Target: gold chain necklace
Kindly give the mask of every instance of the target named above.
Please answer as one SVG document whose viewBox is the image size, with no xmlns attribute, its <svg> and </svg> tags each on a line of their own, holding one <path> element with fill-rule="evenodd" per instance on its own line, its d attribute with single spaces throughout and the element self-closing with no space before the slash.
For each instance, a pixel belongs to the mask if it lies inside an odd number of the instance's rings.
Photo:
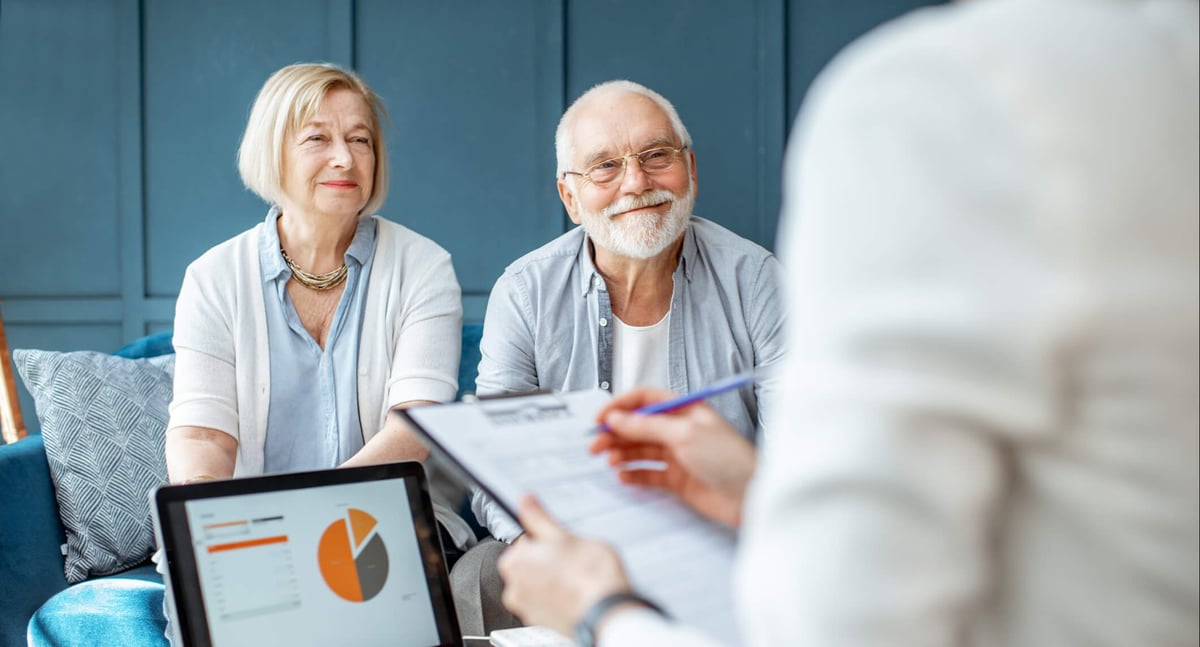
<svg viewBox="0 0 1200 647">
<path fill-rule="evenodd" d="M 301 284 L 309 288 L 320 291 L 332 289 L 346 280 L 348 269 L 345 263 L 334 270 L 324 274 L 315 275 L 307 272 L 298 267 L 281 246 L 281 253 L 294 278 Z"/>
</svg>

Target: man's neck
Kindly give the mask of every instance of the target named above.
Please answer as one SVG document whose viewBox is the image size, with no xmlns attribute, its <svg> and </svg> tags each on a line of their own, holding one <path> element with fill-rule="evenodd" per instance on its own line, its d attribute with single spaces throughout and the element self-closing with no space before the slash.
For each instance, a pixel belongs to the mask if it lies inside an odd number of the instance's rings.
<svg viewBox="0 0 1200 647">
<path fill-rule="evenodd" d="M 644 326 L 656 323 L 669 311 L 673 289 L 673 275 L 679 261 L 684 237 L 680 236 L 678 240 L 658 255 L 647 259 L 635 259 L 614 254 L 589 242 L 596 269 L 605 279 L 613 314 L 627 324 L 635 326 Z"/>
</svg>

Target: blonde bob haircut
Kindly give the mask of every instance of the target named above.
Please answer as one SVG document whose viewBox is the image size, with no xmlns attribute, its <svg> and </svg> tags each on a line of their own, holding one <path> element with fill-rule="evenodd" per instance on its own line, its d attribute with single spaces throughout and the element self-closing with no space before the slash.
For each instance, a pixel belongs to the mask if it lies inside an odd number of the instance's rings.
<svg viewBox="0 0 1200 647">
<path fill-rule="evenodd" d="M 326 96 L 335 89 L 348 89 L 358 94 L 370 106 L 372 141 L 375 158 L 373 192 L 359 216 L 375 214 L 385 201 L 388 188 L 388 162 L 381 125 L 386 117 L 386 110 L 381 100 L 358 75 L 331 64 L 291 64 L 275 72 L 265 83 L 254 101 L 238 152 L 238 170 L 245 186 L 270 204 L 279 205 L 283 196 L 283 152 L 287 138 L 315 115 Z"/>
</svg>

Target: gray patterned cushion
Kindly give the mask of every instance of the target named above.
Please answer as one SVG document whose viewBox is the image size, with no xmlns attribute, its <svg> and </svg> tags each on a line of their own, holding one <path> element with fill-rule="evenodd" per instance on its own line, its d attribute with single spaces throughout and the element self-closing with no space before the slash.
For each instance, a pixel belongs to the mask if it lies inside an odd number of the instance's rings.
<svg viewBox="0 0 1200 647">
<path fill-rule="evenodd" d="M 12 352 L 13 361 L 35 401 L 60 514 L 67 538 L 64 576 L 72 584 L 92 576 L 116 573 L 146 560 L 153 548 L 153 534 L 147 493 L 166 481 L 164 443 L 168 406 L 172 393 L 173 355 L 160 358 L 132 360 L 90 351 L 66 353 L 19 349 Z"/>
</svg>

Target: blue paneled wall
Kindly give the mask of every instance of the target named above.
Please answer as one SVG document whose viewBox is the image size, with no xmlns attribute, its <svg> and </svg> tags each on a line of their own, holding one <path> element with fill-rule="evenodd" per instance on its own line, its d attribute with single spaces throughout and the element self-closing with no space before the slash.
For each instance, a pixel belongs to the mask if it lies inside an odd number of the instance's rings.
<svg viewBox="0 0 1200 647">
<path fill-rule="evenodd" d="M 700 191 L 695 211 L 771 248 L 780 201 L 780 165 L 789 125 L 813 76 L 843 44 L 883 21 L 929 1 L 745 0 L 478 0 L 0 0 L 0 284 L 1 303 L 12 347 L 113 350 L 134 337 L 169 327 L 184 267 L 207 248 L 261 221 L 267 207 L 242 187 L 235 169 L 235 152 L 253 96 L 270 73 L 291 62 L 324 60 L 355 68 L 384 98 L 392 119 L 388 140 L 394 181 L 383 214 L 441 242 L 454 256 L 468 320 L 481 321 L 491 284 L 508 262 L 569 228 L 554 187 L 553 128 L 568 102 L 596 82 L 626 77 L 653 87 L 673 101 L 695 139 Z M 33 425 L 33 406 L 23 393 L 23 409 Z"/>
</svg>

